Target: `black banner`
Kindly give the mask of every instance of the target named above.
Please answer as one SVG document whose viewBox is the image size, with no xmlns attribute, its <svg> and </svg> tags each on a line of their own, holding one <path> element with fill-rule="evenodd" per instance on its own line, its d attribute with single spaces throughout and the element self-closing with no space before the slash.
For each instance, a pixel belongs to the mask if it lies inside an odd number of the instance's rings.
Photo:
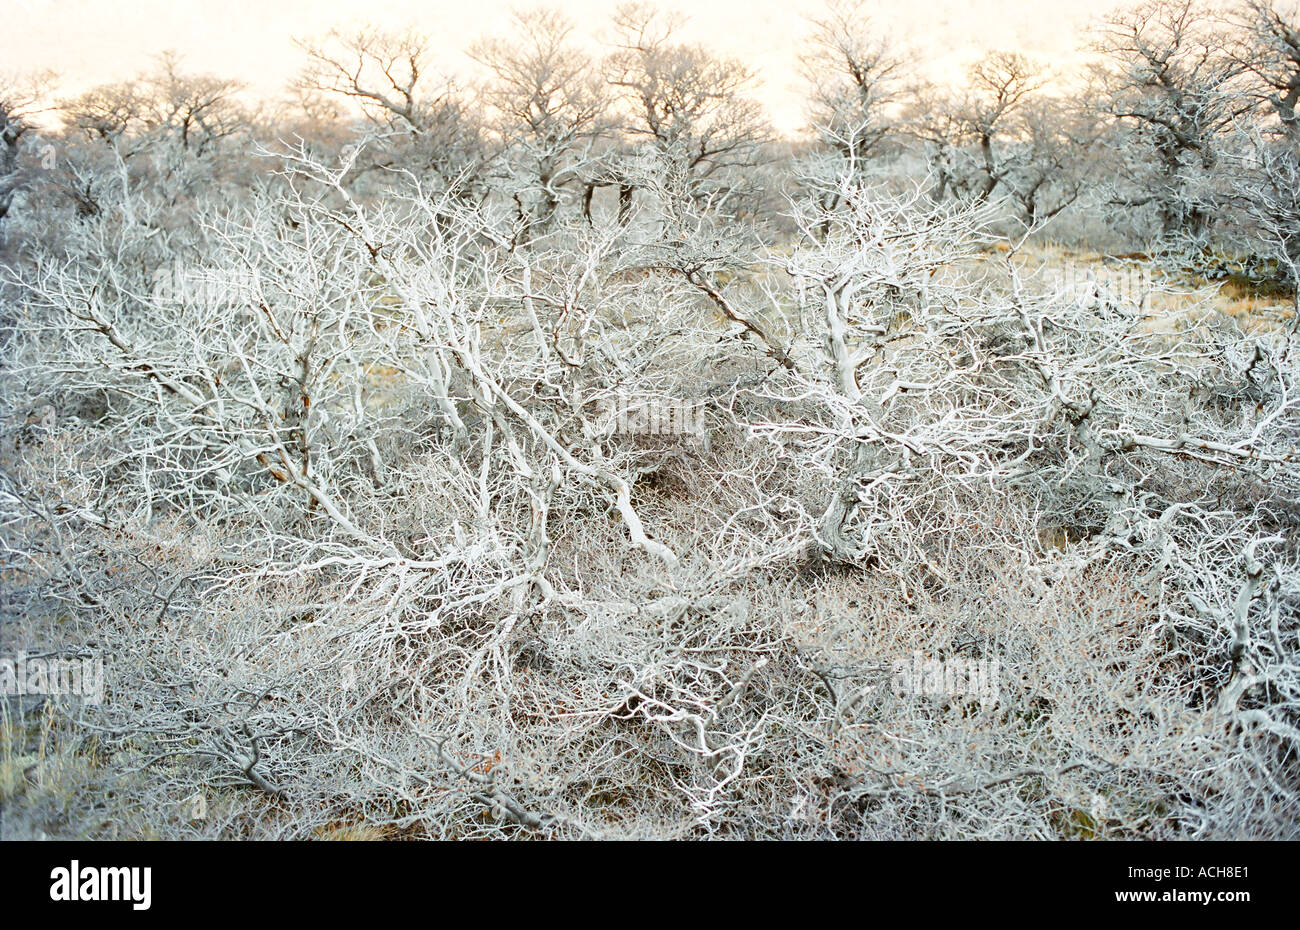
<svg viewBox="0 0 1300 930">
<path fill-rule="evenodd" d="M 1282 902 L 1295 875 L 1293 846 L 1256 843 L 1166 844 L 1107 843 L 765 844 L 720 842 L 705 844 L 361 844 L 254 843 L 150 844 L 13 843 L 1 845 L 7 915 L 35 909 L 44 913 L 111 914 L 126 921 L 193 915 L 196 910 L 245 918 L 338 916 L 339 909 L 428 905 L 431 919 L 450 908 L 490 912 L 509 903 L 581 908 L 588 920 L 607 907 L 647 917 L 651 911 L 727 918 L 770 909 L 773 897 L 813 914 L 825 904 L 860 909 L 864 917 L 903 910 L 903 916 L 979 918 L 1025 914 L 1198 908 L 1225 919 L 1240 907 Z"/>
</svg>

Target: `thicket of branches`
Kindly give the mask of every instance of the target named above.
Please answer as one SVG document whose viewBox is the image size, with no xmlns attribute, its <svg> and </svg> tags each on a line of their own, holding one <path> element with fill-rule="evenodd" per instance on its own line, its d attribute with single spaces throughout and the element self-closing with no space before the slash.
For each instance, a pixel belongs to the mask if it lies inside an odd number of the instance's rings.
<svg viewBox="0 0 1300 930">
<path fill-rule="evenodd" d="M 1098 68 L 1076 87 L 1019 54 L 991 53 L 957 94 L 919 83 L 912 56 L 873 28 L 865 6 L 835 5 L 813 22 L 806 52 L 811 138 L 781 145 L 754 100 L 752 71 L 680 40 L 677 21 L 645 6 L 619 10 L 603 57 L 589 54 L 557 12 L 520 12 L 514 36 L 476 43 L 482 87 L 440 82 L 421 37 L 371 30 L 306 39 L 296 105 L 249 112 L 234 81 L 188 75 L 172 57 L 140 80 L 56 102 L 64 123 L 50 164 L 29 144 L 42 94 L 17 88 L 1 97 L 0 219 L 5 237 L 0 522 L 4 651 L 38 646 L 105 658 L 104 703 L 4 704 L 5 829 L 20 835 L 540 837 L 1295 837 L 1300 823 L 1300 355 L 1295 311 L 1255 321 L 1193 310 L 1164 326 L 1165 278 L 1150 276 L 1139 293 L 1049 276 L 1024 254 L 1071 210 L 1123 216 L 1127 236 L 1166 267 L 1230 254 L 1293 301 L 1300 251 L 1296 115 L 1300 89 L 1300 18 L 1260 1 L 1221 11 L 1161 0 L 1118 13 L 1097 30 Z M 920 661 L 994 663 L 996 695 L 900 687 L 899 669 Z"/>
</svg>

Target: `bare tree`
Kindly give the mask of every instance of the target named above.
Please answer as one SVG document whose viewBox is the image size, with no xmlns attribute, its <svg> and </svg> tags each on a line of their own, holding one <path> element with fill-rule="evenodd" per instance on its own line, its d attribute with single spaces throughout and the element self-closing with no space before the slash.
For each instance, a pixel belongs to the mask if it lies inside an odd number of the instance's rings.
<svg viewBox="0 0 1300 930">
<path fill-rule="evenodd" d="M 945 88 L 924 84 L 911 89 L 907 123 L 910 133 L 925 145 L 932 174 L 936 182 L 934 196 L 941 201 L 948 193 L 979 204 L 988 200 L 1013 168 L 1012 150 L 1022 137 L 1024 111 L 1046 80 L 1032 61 L 1019 53 L 991 52 L 968 67 L 964 90 L 958 95 Z"/>
<path fill-rule="evenodd" d="M 32 120 L 47 104 L 46 98 L 54 77 L 47 73 L 23 79 L 7 77 L 0 81 L 0 221 L 4 220 L 23 181 L 20 153 L 23 138 L 33 130 Z"/>
<path fill-rule="evenodd" d="M 1300 127 L 1296 109 L 1300 96 L 1300 24 L 1295 7 L 1263 0 L 1250 0 L 1232 10 L 1227 23 L 1238 31 L 1240 38 L 1233 51 L 1244 72 L 1244 93 L 1258 105 L 1236 122 L 1228 142 L 1225 170 L 1225 199 L 1229 214 L 1237 218 L 1236 231 L 1248 246 L 1276 264 L 1278 274 L 1262 276 L 1279 278 L 1295 290 L 1300 278 L 1300 206 L 1297 202 L 1297 184 L 1300 180 Z"/>
<path fill-rule="evenodd" d="M 146 103 L 141 98 L 144 92 L 133 81 L 99 86 L 63 103 L 61 108 L 70 126 L 75 130 L 108 143 L 117 141 L 129 130 L 142 128 Z"/>
<path fill-rule="evenodd" d="M 1252 269 L 1255 277 L 1263 283 L 1280 283 L 1291 291 L 1293 315 L 1290 329 L 1295 330 L 1300 300 L 1300 222 L 1300 152 L 1285 139 L 1280 139 L 1266 128 L 1243 126 L 1236 134 L 1236 144 L 1229 149 L 1224 161 L 1227 177 L 1223 199 L 1225 209 L 1233 219 L 1234 233 L 1253 255 L 1264 260 L 1265 267 Z"/>
<path fill-rule="evenodd" d="M 497 116 L 496 130 L 502 138 L 508 193 L 525 217 L 525 227 L 537 226 L 544 229 L 556 215 L 564 192 L 586 176 L 598 137 L 605 129 L 608 102 L 605 86 L 592 60 L 571 43 L 572 22 L 556 11 L 540 8 L 513 14 L 516 38 L 484 40 L 472 47 L 469 54 L 487 67 L 493 76 L 485 97 Z"/>
<path fill-rule="evenodd" d="M 1009 161 L 997 148 L 1002 136 L 1016 133 L 1016 119 L 1032 93 L 1040 89 L 1045 81 L 1031 61 L 1020 53 L 993 52 L 975 64 L 968 71 L 969 90 L 959 117 L 978 154 L 978 167 L 973 177 L 961 179 L 976 201 L 988 200 L 1009 169 Z"/>
<path fill-rule="evenodd" d="M 922 82 L 909 88 L 904 113 L 904 124 L 908 133 L 920 143 L 926 157 L 928 172 L 932 180 L 932 197 L 938 202 L 956 193 L 957 179 L 965 160 L 963 148 L 966 143 L 965 129 L 961 115 L 952 94 L 931 83 Z M 833 171 L 825 180 L 832 190 L 839 184 Z"/>
<path fill-rule="evenodd" d="M 1295 5 L 1288 7 L 1273 0 L 1249 0 L 1237 9 L 1232 23 L 1245 35 L 1239 58 L 1243 66 L 1257 82 L 1261 99 L 1274 111 L 1283 129 L 1294 142 L 1300 143 L 1300 118 L 1297 114 L 1297 106 L 1300 102 L 1300 21 Z"/>
<path fill-rule="evenodd" d="M 184 74 L 178 55 L 169 52 L 162 55 L 156 70 L 134 81 L 95 88 L 63 104 L 62 108 L 71 126 L 105 142 L 114 143 L 133 133 L 146 140 L 140 145 L 155 147 L 161 144 L 174 150 L 178 156 L 203 157 L 223 141 L 247 129 L 247 118 L 237 98 L 244 85 L 240 82 L 207 75 Z"/>
<path fill-rule="evenodd" d="M 748 96 L 756 84 L 756 75 L 739 61 L 718 58 L 700 46 L 681 44 L 674 39 L 681 22 L 646 5 L 633 4 L 620 7 L 615 15 L 615 50 L 606 61 L 606 78 L 622 99 L 626 122 L 623 128 L 631 144 L 647 146 L 663 178 L 672 178 L 682 190 L 680 195 L 692 198 L 727 198 L 745 186 L 735 175 L 757 163 L 770 130 L 759 105 Z"/>
<path fill-rule="evenodd" d="M 1101 135 L 1101 128 L 1086 107 L 1077 107 L 1058 97 L 1039 97 L 1027 103 L 1019 115 L 1017 135 L 1008 147 L 1007 166 L 1000 179 L 1002 186 L 1018 204 L 1027 225 L 1033 229 L 1050 220 L 1078 201 L 1088 189 L 1090 178 L 1100 166 L 1096 151 Z"/>
<path fill-rule="evenodd" d="M 821 142 L 856 164 L 864 164 L 879 153 L 896 130 L 894 111 L 901 98 L 901 84 L 906 76 L 905 60 L 869 16 L 865 0 L 838 0 L 828 3 L 825 16 L 812 20 L 813 30 L 800 61 L 801 71 L 810 88 L 809 120 Z"/>
<path fill-rule="evenodd" d="M 173 53 L 164 53 L 151 85 L 145 117 L 148 128 L 168 134 L 183 152 L 192 152 L 200 156 L 222 140 L 247 128 L 247 122 L 234 96 L 244 87 L 240 82 L 207 75 L 188 75 L 181 72 L 179 58 Z"/>
<path fill-rule="evenodd" d="M 1199 242 L 1206 234 L 1212 218 L 1205 202 L 1207 180 L 1217 165 L 1219 136 L 1254 105 L 1240 90 L 1241 65 L 1226 51 L 1227 43 L 1206 7 L 1195 0 L 1152 0 L 1133 9 L 1116 11 L 1101 28 L 1096 47 L 1108 60 L 1101 79 L 1108 93 L 1101 102 L 1104 113 L 1125 127 L 1118 159 L 1129 189 L 1117 192 L 1116 204 L 1128 208 L 1152 206 L 1161 236 L 1166 240 L 1183 236 Z"/>
<path fill-rule="evenodd" d="M 355 103 L 378 130 L 391 134 L 398 146 L 389 146 L 375 167 L 402 167 L 436 178 L 444 188 L 455 189 L 470 198 L 482 197 L 483 176 L 490 158 L 484 142 L 480 115 L 471 102 L 452 81 L 432 82 L 428 73 L 429 52 L 427 39 L 415 32 L 392 33 L 368 26 L 349 33 L 334 31 L 321 40 L 299 41 L 299 47 L 309 56 L 309 63 L 297 82 L 300 89 L 335 94 Z"/>
</svg>

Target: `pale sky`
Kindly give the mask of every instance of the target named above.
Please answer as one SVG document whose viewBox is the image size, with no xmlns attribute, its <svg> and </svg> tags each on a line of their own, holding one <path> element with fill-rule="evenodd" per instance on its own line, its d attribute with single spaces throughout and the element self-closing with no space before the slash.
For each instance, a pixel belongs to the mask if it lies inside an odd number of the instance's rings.
<svg viewBox="0 0 1300 930">
<path fill-rule="evenodd" d="M 371 23 L 391 30 L 413 27 L 432 37 L 445 56 L 435 64 L 441 71 L 466 77 L 473 73 L 461 50 L 476 37 L 505 31 L 511 8 L 538 5 L 516 0 L 109 0 L 3 0 L 6 8 L 0 35 L 0 72 L 20 72 L 50 69 L 60 74 L 60 92 L 71 93 L 96 84 L 130 78 L 153 66 L 153 56 L 169 48 L 180 52 L 185 70 L 240 78 L 259 95 L 277 97 L 303 64 L 303 56 L 291 40 L 323 34 L 332 27 Z M 991 48 L 1024 51 L 1059 64 L 1079 46 L 1081 27 L 1115 5 L 1115 0 L 876 0 L 877 18 L 937 65 L 939 75 L 951 72 Z M 794 69 L 800 39 L 807 33 L 806 15 L 821 11 L 821 0 L 697 0 L 693 3 L 666 1 L 658 5 L 685 12 L 689 18 L 681 37 L 743 60 L 763 76 L 762 99 L 779 129 L 791 131 L 801 126 L 800 84 Z M 576 22 L 578 32 L 599 37 L 617 3 L 612 0 L 554 0 L 543 5 L 561 8 Z"/>
</svg>

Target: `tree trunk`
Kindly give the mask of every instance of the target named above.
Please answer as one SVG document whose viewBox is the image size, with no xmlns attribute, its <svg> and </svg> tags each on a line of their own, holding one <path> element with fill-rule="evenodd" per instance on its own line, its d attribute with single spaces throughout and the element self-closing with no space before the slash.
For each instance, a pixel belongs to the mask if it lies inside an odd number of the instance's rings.
<svg viewBox="0 0 1300 930">
<path fill-rule="evenodd" d="M 633 203 L 634 188 L 630 185 L 622 182 L 619 187 L 618 204 L 618 221 L 621 225 L 625 225 L 630 220 Z"/>
</svg>

